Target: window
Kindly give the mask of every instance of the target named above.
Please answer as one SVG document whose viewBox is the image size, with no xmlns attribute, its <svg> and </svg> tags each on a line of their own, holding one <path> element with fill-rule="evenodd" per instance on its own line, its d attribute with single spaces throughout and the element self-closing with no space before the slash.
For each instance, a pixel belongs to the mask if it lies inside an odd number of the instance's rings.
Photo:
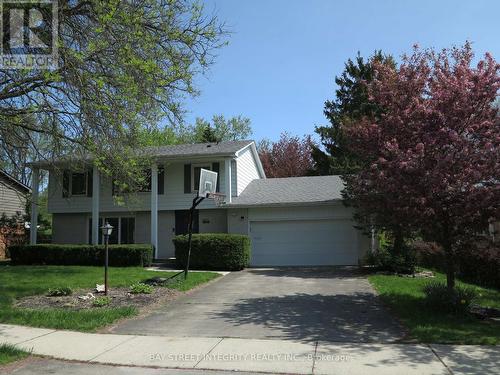
<svg viewBox="0 0 500 375">
<path fill-rule="evenodd" d="M 87 173 L 83 172 L 84 173 L 77 173 L 73 172 L 71 175 L 71 195 L 75 196 L 76 195 L 87 195 Z"/>
<path fill-rule="evenodd" d="M 151 176 L 151 170 L 149 169 L 144 171 L 143 171 L 145 178 L 145 182 L 144 180 L 143 186 L 139 187 L 138 192 L 151 192 L 151 185 L 152 181 Z M 164 194 L 164 187 L 165 173 L 163 167 L 158 167 L 158 194 Z M 112 179 L 112 195 L 115 196 L 130 193 L 130 189 L 126 188 L 124 189 L 119 187 L 116 179 Z"/>
<path fill-rule="evenodd" d="M 151 169 L 148 169 L 143 171 L 144 177 L 145 175 L 143 184 L 140 188 L 139 191 L 142 192 L 151 192 Z"/>
<path fill-rule="evenodd" d="M 208 165 L 194 165 L 192 168 L 192 173 L 193 177 L 192 182 L 192 191 L 195 192 L 199 190 L 199 186 L 201 169 L 211 170 L 211 167 Z"/>
<path fill-rule="evenodd" d="M 134 242 L 135 219 L 136 218 L 130 217 L 122 217 L 120 220 L 120 243 L 123 244 L 133 244 Z"/>
<path fill-rule="evenodd" d="M 135 217 L 105 217 L 99 219 L 99 244 L 104 244 L 104 239 L 100 229 L 104 223 L 108 223 L 113 226 L 113 230 L 109 238 L 109 244 L 134 244 L 135 221 Z M 92 220 L 93 219 L 89 218 L 88 223 L 88 243 L 91 244 L 92 242 Z"/>
<path fill-rule="evenodd" d="M 85 171 L 79 172 L 74 172 L 70 170 L 64 170 L 62 178 L 63 183 L 62 190 L 62 195 L 65 199 L 71 196 L 85 196 L 92 197 L 92 170 Z"/>
</svg>

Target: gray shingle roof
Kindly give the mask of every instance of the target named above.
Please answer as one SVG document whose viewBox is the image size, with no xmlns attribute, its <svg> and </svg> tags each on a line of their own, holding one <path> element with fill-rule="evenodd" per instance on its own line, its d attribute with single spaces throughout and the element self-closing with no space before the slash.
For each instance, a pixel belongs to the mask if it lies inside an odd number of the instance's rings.
<svg viewBox="0 0 500 375">
<path fill-rule="evenodd" d="M 148 148 L 147 152 L 155 156 L 162 157 L 173 157 L 196 156 L 226 155 L 228 156 L 233 155 L 238 151 L 254 142 L 250 140 L 246 140 L 244 141 L 229 141 L 217 143 L 210 143 L 188 144 L 174 145 Z"/>
<path fill-rule="evenodd" d="M 139 154 L 169 159 L 168 158 L 176 159 L 174 158 L 190 157 L 233 156 L 236 152 L 255 142 L 251 140 L 244 140 L 242 141 L 226 141 L 218 143 L 209 143 L 187 144 L 172 145 L 155 147 L 149 147 L 137 150 Z M 76 160 L 81 161 L 91 162 L 91 158 L 89 156 L 85 156 L 76 158 L 75 155 L 67 155 L 69 156 L 54 160 L 42 160 L 29 163 L 27 165 L 46 167 L 44 166 L 49 166 L 53 163 L 68 163 Z"/>
<path fill-rule="evenodd" d="M 257 179 L 252 181 L 238 197 L 233 198 L 232 203 L 226 206 L 268 206 L 286 204 L 319 203 L 333 201 L 342 199 L 341 192 L 345 185 L 339 176 L 312 176 L 310 177 L 274 178 L 264 179 Z"/>
</svg>

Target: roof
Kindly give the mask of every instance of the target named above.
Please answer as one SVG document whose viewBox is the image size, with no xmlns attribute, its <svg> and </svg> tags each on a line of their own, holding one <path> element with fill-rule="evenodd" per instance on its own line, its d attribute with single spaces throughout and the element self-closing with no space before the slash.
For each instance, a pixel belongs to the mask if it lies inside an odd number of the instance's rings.
<svg viewBox="0 0 500 375">
<path fill-rule="evenodd" d="M 257 179 L 252 181 L 238 197 L 234 197 L 228 207 L 233 206 L 268 206 L 288 204 L 310 204 L 337 201 L 342 199 L 341 193 L 344 188 L 344 183 L 340 176 L 334 175 L 329 176 L 320 176 L 300 177 Z"/>
<path fill-rule="evenodd" d="M 236 155 L 241 150 L 249 146 L 253 148 L 256 154 L 255 142 L 251 140 L 245 140 L 241 141 L 227 141 L 221 142 L 173 145 L 154 147 L 148 147 L 137 151 L 140 153 L 157 158 L 170 159 L 174 159 L 194 157 L 231 157 Z M 29 163 L 27 165 L 44 167 L 59 163 L 66 163 L 75 161 L 74 157 L 63 158 L 51 161 L 49 160 L 37 161 Z M 90 157 L 83 157 L 78 159 L 78 160 L 90 163 L 92 161 Z"/>
<path fill-rule="evenodd" d="M 230 141 L 215 143 L 208 143 L 186 144 L 174 145 L 155 147 L 150 147 L 145 151 L 157 157 L 175 157 L 198 156 L 232 156 L 242 149 L 250 145 L 255 142 L 249 140 L 243 141 Z"/>
<path fill-rule="evenodd" d="M 27 193 L 31 192 L 31 189 L 27 186 L 6 172 L 2 170 L 0 170 L 0 177 L 2 177 L 10 182 L 13 186 L 18 188 L 18 190 L 21 190 Z"/>
</svg>

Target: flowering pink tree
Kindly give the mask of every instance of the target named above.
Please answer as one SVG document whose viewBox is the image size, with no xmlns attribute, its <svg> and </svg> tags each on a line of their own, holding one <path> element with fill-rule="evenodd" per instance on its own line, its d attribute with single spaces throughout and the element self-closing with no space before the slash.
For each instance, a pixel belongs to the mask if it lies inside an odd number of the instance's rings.
<svg viewBox="0 0 500 375">
<path fill-rule="evenodd" d="M 411 56 L 403 56 L 402 63 L 397 69 L 381 64 L 376 65 L 376 79 L 368 86 L 371 99 L 384 108 L 383 114 L 376 118 L 364 118 L 348 130 L 351 148 L 364 159 L 365 167 L 358 175 L 347 177 L 346 196 L 357 209 L 358 215 L 367 221 L 374 220 L 381 224 L 395 225 L 426 234 L 442 246 L 447 258 L 447 284 L 450 289 L 455 286 L 455 253 L 466 248 L 476 235 L 487 227 L 488 219 L 499 217 L 500 192 L 500 130 L 497 108 L 493 105 L 500 88 L 500 67 L 489 53 L 473 67 L 473 54 L 469 43 L 462 47 L 436 52 L 432 50 L 421 51 L 417 46 Z"/>
<path fill-rule="evenodd" d="M 259 143 L 259 154 L 263 167 L 268 178 L 291 177 L 303 176 L 309 173 L 313 168 L 313 160 L 311 155 L 313 142 L 310 136 L 304 136 L 302 139 L 297 136 L 291 136 L 286 132 L 281 134 L 280 139 L 273 143 L 265 139 Z"/>
</svg>

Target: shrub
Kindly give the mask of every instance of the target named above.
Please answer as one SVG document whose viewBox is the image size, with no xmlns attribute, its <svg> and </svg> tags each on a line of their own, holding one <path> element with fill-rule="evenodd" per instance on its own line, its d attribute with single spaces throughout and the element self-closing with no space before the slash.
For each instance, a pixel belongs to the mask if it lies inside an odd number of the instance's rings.
<svg viewBox="0 0 500 375">
<path fill-rule="evenodd" d="M 457 276 L 462 279 L 473 282 L 485 286 L 500 288 L 500 251 L 500 245 L 484 240 L 475 243 L 464 249 L 458 250 L 455 257 Z M 412 245 L 417 255 L 418 264 L 424 267 L 433 268 L 442 272 L 446 272 L 445 261 L 446 260 L 444 252 L 441 247 L 434 243 L 421 241 L 415 241 Z"/>
<path fill-rule="evenodd" d="M 105 249 L 103 245 L 96 246 L 92 245 L 75 245 L 53 244 L 38 244 L 36 245 L 19 245 L 10 247 L 11 260 L 13 265 L 30 265 L 35 264 L 58 265 L 76 265 L 99 266 L 104 265 Z M 134 244 L 130 245 L 109 245 L 109 262 L 110 266 L 146 266 L 151 264 L 153 252 L 152 247 L 146 244 Z"/>
<path fill-rule="evenodd" d="M 417 262 L 420 266 L 430 268 L 434 268 L 439 270 L 444 271 L 446 266 L 446 261 L 445 254 L 443 250 L 439 245 L 434 242 L 430 242 L 421 240 L 416 240 L 411 244 L 411 248 L 415 251 Z"/>
<path fill-rule="evenodd" d="M 455 287 L 452 291 L 448 290 L 446 284 L 442 282 L 431 282 L 424 286 L 423 291 L 426 296 L 425 302 L 430 309 L 442 312 L 454 313 L 457 314 L 467 312 L 470 306 L 477 296 L 477 292 L 473 289 L 459 286 Z"/>
<path fill-rule="evenodd" d="M 402 274 L 410 274 L 414 273 L 416 265 L 415 253 L 410 248 L 406 248 L 401 253 L 395 254 L 390 252 L 387 248 L 383 247 L 373 252 L 368 253 L 365 259 L 365 263 L 371 265 L 375 266 L 382 271 L 392 272 Z"/>
<path fill-rule="evenodd" d="M 111 298 L 107 296 L 102 296 L 104 297 L 97 297 L 93 300 L 92 305 L 95 307 L 103 307 L 109 305 L 111 302 Z"/>
<path fill-rule="evenodd" d="M 244 269 L 249 264 L 250 258 L 250 241 L 249 237 L 245 235 L 229 234 L 215 234 L 207 233 L 205 234 L 193 234 L 191 255 L 190 262 L 190 268 L 196 269 L 217 270 L 227 270 L 231 271 Z M 175 253 L 176 259 L 178 266 L 184 268 L 187 260 L 188 246 L 188 235 L 182 235 L 174 237 Z"/>
<path fill-rule="evenodd" d="M 458 274 L 460 278 L 485 286 L 490 286 L 499 289 L 500 287 L 500 244 L 497 244 L 487 241 L 476 243 L 475 246 L 468 249 L 461 250 L 457 252 Z"/>
<path fill-rule="evenodd" d="M 71 288 L 69 287 L 58 287 L 56 288 L 50 288 L 47 293 L 47 296 L 67 296 L 72 294 L 73 292 Z"/>
<path fill-rule="evenodd" d="M 138 282 L 131 285 L 130 289 L 130 293 L 135 294 L 149 294 L 153 293 L 154 289 L 153 287 L 144 283 L 142 283 Z"/>
</svg>

